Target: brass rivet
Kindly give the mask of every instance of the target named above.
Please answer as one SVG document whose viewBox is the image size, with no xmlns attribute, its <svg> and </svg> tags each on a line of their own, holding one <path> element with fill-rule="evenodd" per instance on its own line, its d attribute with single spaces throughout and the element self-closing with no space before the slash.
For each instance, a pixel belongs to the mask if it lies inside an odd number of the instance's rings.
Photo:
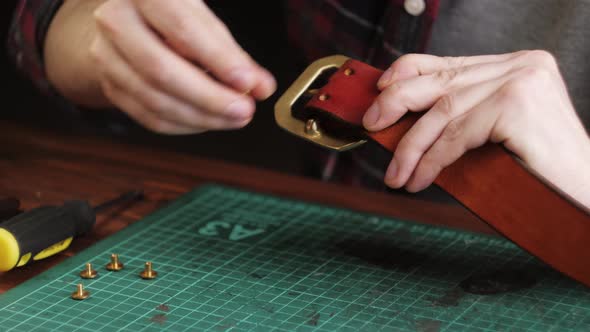
<svg viewBox="0 0 590 332">
<path fill-rule="evenodd" d="M 85 267 L 85 269 L 80 272 L 80 276 L 85 279 L 92 279 L 96 278 L 97 274 L 98 274 L 96 270 L 94 270 L 91 263 L 87 263 Z"/>
<path fill-rule="evenodd" d="M 320 94 L 322 95 L 319 95 L 318 99 L 321 101 L 325 101 L 329 99 L 329 95 L 325 94 Z"/>
<path fill-rule="evenodd" d="M 75 300 L 83 300 L 89 297 L 90 295 L 90 293 L 86 290 L 84 289 L 83 284 L 81 284 L 81 283 L 77 285 L 77 287 L 76 291 L 71 294 L 71 298 Z"/>
<path fill-rule="evenodd" d="M 119 256 L 116 254 L 112 254 L 111 257 L 110 264 L 109 262 L 106 266 L 106 269 L 110 271 L 118 271 L 122 270 L 124 266 L 119 260 Z"/>
<path fill-rule="evenodd" d="M 312 137 L 316 137 L 321 135 L 321 133 L 318 122 L 314 119 L 308 119 L 305 124 L 304 131 L 307 135 Z"/>
<path fill-rule="evenodd" d="M 344 73 L 346 76 L 350 76 L 350 75 L 354 74 L 354 70 L 350 68 L 346 68 L 344 71 Z"/>
<path fill-rule="evenodd" d="M 157 272 L 152 269 L 152 263 L 150 262 L 146 262 L 145 265 L 145 269 L 140 273 L 140 277 L 144 279 L 153 279 L 157 277 Z"/>
</svg>

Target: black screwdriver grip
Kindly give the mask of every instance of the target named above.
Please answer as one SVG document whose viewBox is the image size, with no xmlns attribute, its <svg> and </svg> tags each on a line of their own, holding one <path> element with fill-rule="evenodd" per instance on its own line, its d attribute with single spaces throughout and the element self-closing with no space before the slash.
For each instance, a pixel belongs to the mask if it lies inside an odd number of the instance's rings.
<svg viewBox="0 0 590 332">
<path fill-rule="evenodd" d="M 0 224 L 0 228 L 4 229 L 14 236 L 18 244 L 20 255 L 21 256 L 31 253 L 31 257 L 34 257 L 40 252 L 63 240 L 82 235 L 90 231 L 95 223 L 95 214 L 91 206 L 86 201 L 76 200 L 66 202 L 63 206 L 45 206 L 33 209 L 23 213 L 7 221 Z"/>
<path fill-rule="evenodd" d="M 0 199 L 0 221 L 8 219 L 13 217 L 17 215 L 20 211 L 19 212 L 20 203 L 18 199 L 11 197 L 7 198 Z"/>
</svg>

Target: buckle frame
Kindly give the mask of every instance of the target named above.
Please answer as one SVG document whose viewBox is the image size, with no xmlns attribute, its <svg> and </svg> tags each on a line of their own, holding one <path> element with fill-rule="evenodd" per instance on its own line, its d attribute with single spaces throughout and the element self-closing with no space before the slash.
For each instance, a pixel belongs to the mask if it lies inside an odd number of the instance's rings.
<svg viewBox="0 0 590 332">
<path fill-rule="evenodd" d="M 317 60 L 308 66 L 304 71 L 283 94 L 276 102 L 274 112 L 275 116 L 275 120 L 279 126 L 290 133 L 326 148 L 336 151 L 344 151 L 352 149 L 366 143 L 366 140 L 356 140 L 330 136 L 329 134 L 322 131 L 319 122 L 312 118 L 305 121 L 295 118 L 292 114 L 292 107 L 296 102 L 310 87 L 315 80 L 325 71 L 332 68 L 340 68 L 349 58 L 342 55 L 334 55 Z"/>
</svg>

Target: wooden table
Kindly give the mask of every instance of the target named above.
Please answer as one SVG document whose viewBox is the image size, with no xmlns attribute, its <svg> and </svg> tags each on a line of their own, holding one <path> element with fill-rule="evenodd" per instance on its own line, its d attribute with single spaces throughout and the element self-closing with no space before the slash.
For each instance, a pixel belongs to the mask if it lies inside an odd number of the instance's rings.
<svg viewBox="0 0 590 332">
<path fill-rule="evenodd" d="M 15 197 L 21 200 L 21 207 L 26 210 L 42 204 L 59 204 L 68 199 L 85 199 L 96 205 L 125 191 L 136 189 L 144 189 L 146 198 L 124 210 L 113 211 L 97 216 L 97 225 L 92 234 L 76 239 L 71 247 L 65 252 L 40 262 L 5 273 L 0 273 L 0 293 L 5 291 L 45 270 L 99 240 L 138 220 L 174 198 L 205 182 L 215 182 L 285 197 L 344 207 L 356 210 L 428 223 L 445 225 L 489 233 L 494 232 L 468 211 L 458 205 L 429 201 L 413 196 L 381 193 L 300 177 L 234 164 L 204 159 L 189 155 L 128 145 L 102 138 L 66 134 L 31 128 L 8 122 L 0 122 L 0 197 Z"/>
</svg>

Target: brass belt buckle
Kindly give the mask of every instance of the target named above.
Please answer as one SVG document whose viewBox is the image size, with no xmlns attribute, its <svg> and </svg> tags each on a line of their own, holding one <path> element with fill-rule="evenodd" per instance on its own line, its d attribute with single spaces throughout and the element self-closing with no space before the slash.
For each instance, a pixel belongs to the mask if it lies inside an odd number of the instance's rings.
<svg viewBox="0 0 590 332">
<path fill-rule="evenodd" d="M 312 118 L 305 121 L 293 117 L 292 112 L 292 107 L 303 94 L 308 91 L 313 82 L 325 71 L 332 68 L 339 68 L 350 58 L 340 55 L 334 55 L 317 60 L 310 65 L 306 69 L 293 83 L 278 100 L 275 105 L 275 119 L 278 125 L 287 131 L 295 135 L 319 145 L 337 151 L 345 151 L 356 147 L 365 143 L 367 140 L 358 140 L 334 137 L 322 131 L 320 125 L 316 120 Z"/>
</svg>

